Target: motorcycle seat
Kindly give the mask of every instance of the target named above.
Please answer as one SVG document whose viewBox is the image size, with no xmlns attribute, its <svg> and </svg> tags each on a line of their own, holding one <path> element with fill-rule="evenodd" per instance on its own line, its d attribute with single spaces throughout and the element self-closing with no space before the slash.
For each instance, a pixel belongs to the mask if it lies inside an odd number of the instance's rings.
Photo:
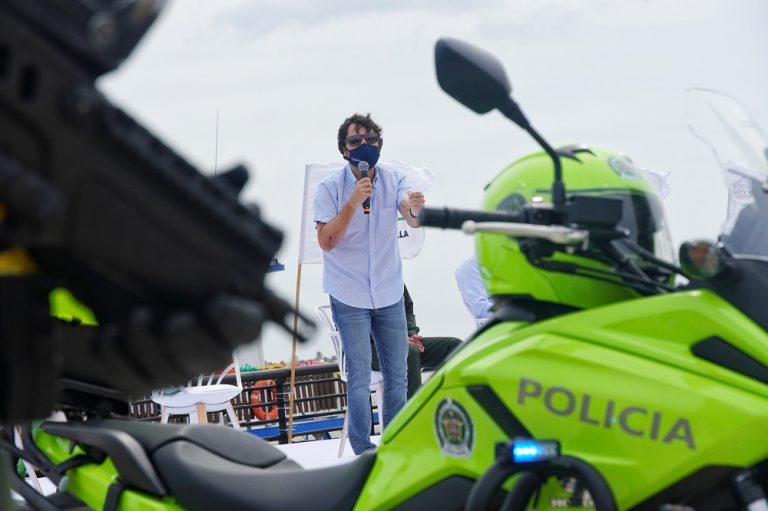
<svg viewBox="0 0 768 511">
<path fill-rule="evenodd" d="M 124 432 L 138 441 L 150 458 L 163 446 L 173 442 L 182 441 L 199 446 L 218 457 L 238 464 L 262 469 L 282 465 L 294 468 L 300 466 L 288 458 L 284 453 L 260 438 L 231 429 L 213 425 L 163 424 L 135 421 L 107 419 L 87 421 L 89 427 L 100 427 Z"/>
<path fill-rule="evenodd" d="M 310 509 L 314 511 L 351 510 L 354 506 L 371 470 L 376 453 L 364 453 L 351 462 L 324 468 L 306 470 L 282 464 L 265 469 L 239 463 L 219 456 L 215 453 L 189 441 L 180 440 L 168 443 L 156 450 L 152 458 L 159 475 L 180 504 L 192 511 L 205 511 L 213 509 L 262 510 L 303 510 Z"/>
</svg>

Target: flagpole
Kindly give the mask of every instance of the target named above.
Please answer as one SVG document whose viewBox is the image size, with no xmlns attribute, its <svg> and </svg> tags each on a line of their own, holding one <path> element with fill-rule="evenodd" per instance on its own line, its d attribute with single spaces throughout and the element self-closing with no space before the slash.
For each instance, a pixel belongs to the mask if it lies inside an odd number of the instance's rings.
<svg viewBox="0 0 768 511">
<path fill-rule="evenodd" d="M 288 428 L 288 444 L 292 443 L 293 420 L 294 410 L 295 380 L 296 356 L 298 333 L 298 315 L 300 296 L 300 286 L 301 280 L 302 264 L 298 262 L 296 288 L 295 307 L 293 331 L 292 352 L 289 391 L 289 405 Z"/>
<path fill-rule="evenodd" d="M 287 442 L 292 444 L 294 405 L 296 356 L 298 337 L 298 314 L 300 298 L 300 291 L 302 268 L 302 264 L 304 261 L 304 243 L 306 234 L 305 217 L 307 212 L 306 208 L 309 196 L 309 192 L 307 188 L 308 176 L 311 165 L 305 165 L 305 181 L 302 202 L 302 210 L 298 259 L 297 272 L 294 322 L 294 327 L 292 347 L 291 366 L 289 389 L 288 433 Z"/>
</svg>

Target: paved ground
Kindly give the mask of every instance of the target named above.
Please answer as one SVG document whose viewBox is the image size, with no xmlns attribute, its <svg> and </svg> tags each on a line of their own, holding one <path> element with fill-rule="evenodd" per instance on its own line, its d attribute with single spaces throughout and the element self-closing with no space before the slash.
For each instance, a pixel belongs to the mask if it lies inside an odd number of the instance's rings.
<svg viewBox="0 0 768 511">
<path fill-rule="evenodd" d="M 348 441 L 344 450 L 344 454 L 342 458 L 338 458 L 339 439 L 332 439 L 328 440 L 319 440 L 281 445 L 275 445 L 289 457 L 305 468 L 316 468 L 348 462 L 356 458 Z M 380 436 L 378 435 L 371 437 L 372 442 L 378 445 Z"/>
</svg>

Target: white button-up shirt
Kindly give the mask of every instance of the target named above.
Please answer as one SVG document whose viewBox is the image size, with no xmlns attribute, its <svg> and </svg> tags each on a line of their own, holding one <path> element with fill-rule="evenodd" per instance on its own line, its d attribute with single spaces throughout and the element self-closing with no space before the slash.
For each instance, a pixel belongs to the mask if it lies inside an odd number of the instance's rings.
<svg viewBox="0 0 768 511">
<path fill-rule="evenodd" d="M 323 291 L 349 306 L 367 309 L 376 309 L 392 305 L 403 297 L 402 265 L 397 238 L 397 222 L 400 202 L 408 197 L 404 176 L 377 163 L 373 185 L 374 189 L 370 205 L 370 214 L 364 215 L 361 207 L 353 217 L 341 242 L 329 252 L 324 252 Z M 353 193 L 356 179 L 349 165 L 345 165 L 340 171 L 325 179 L 318 185 L 314 203 L 314 222 L 328 223 L 339 214 L 342 207 Z"/>
</svg>

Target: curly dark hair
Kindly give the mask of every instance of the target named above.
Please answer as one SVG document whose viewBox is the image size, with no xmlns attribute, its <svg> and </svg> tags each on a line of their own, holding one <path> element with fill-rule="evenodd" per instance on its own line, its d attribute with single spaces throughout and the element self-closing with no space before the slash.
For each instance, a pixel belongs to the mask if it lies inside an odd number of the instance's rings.
<svg viewBox="0 0 768 511">
<path fill-rule="evenodd" d="M 339 151 L 343 154 L 349 126 L 354 124 L 355 125 L 365 127 L 369 131 L 373 131 L 377 133 L 381 136 L 383 132 L 382 128 L 372 119 L 370 112 L 364 115 L 356 113 L 345 119 L 339 128 L 337 136 L 337 140 Z M 383 144 L 383 139 L 380 138 L 379 146 Z"/>
</svg>

